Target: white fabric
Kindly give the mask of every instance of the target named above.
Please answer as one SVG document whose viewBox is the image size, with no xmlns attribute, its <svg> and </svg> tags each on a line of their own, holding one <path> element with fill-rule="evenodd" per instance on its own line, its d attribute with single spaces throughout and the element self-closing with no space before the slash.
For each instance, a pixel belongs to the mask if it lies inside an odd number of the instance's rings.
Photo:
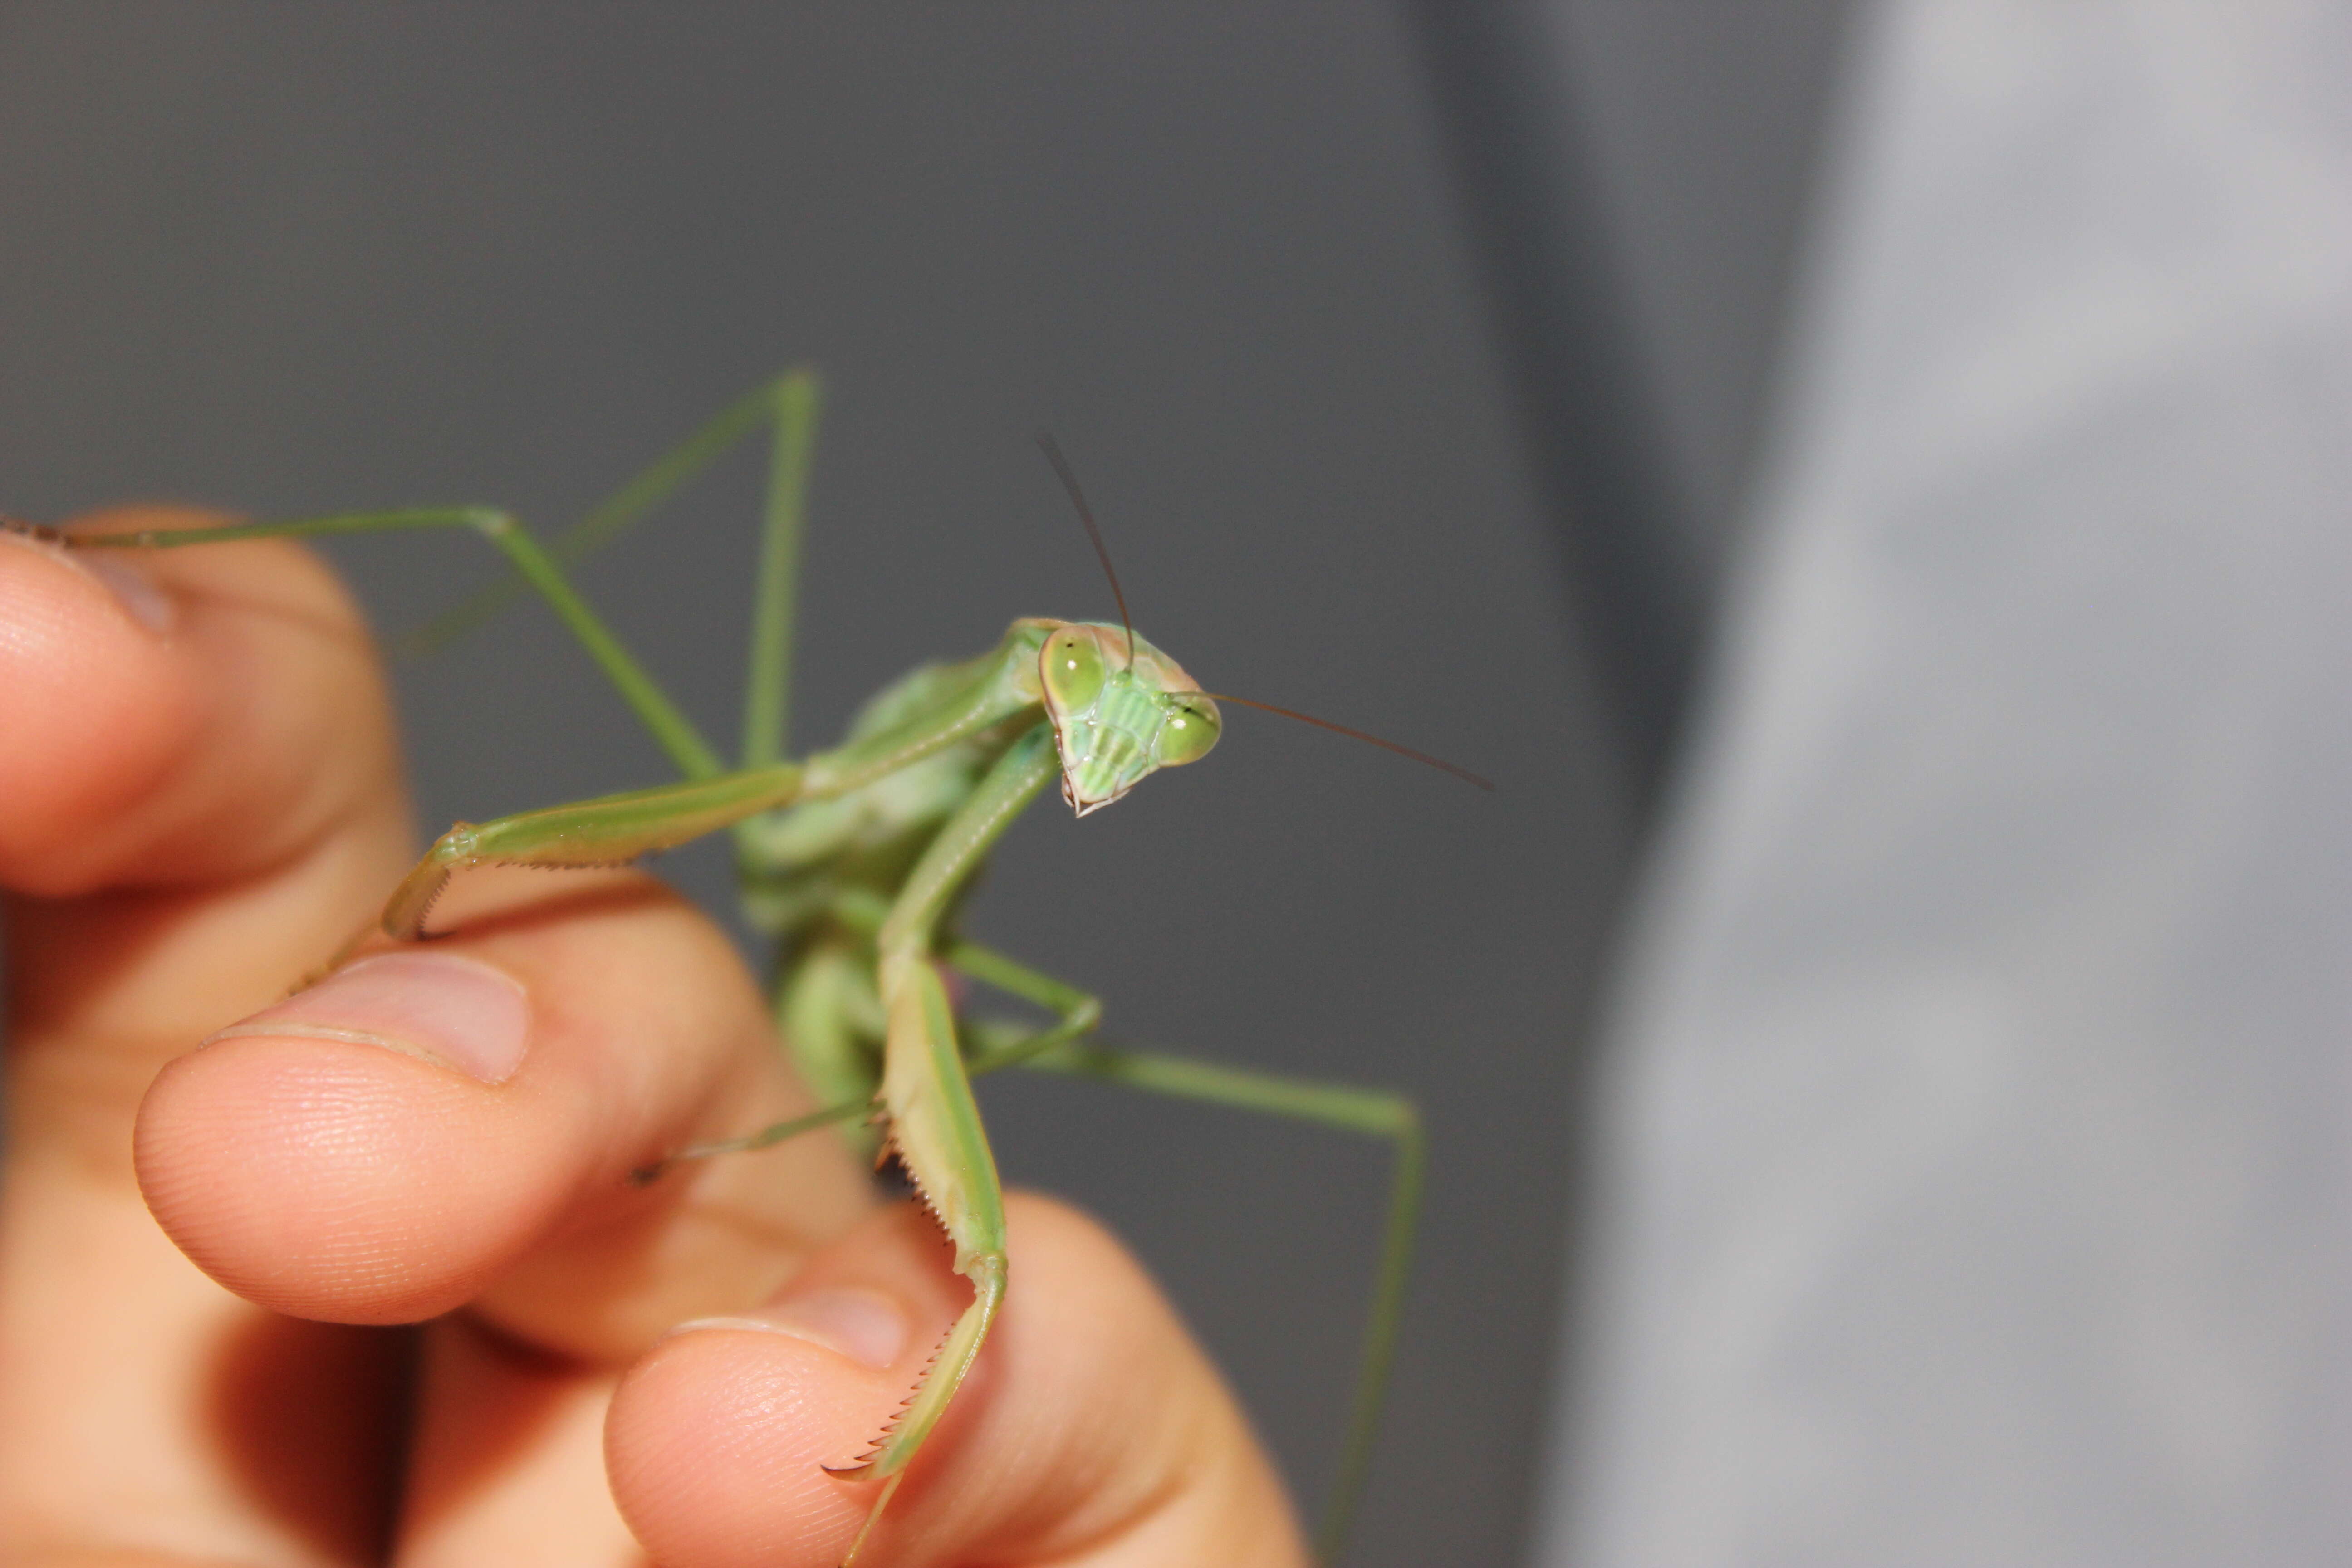
<svg viewBox="0 0 2352 1568">
<path fill-rule="evenodd" d="M 2352 1563 L 2352 6 L 2267 0 L 1895 0 L 1861 29 L 1770 479 L 1614 1028 L 1601 1182 L 1537 1560 L 1577 1566 Z"/>
</svg>

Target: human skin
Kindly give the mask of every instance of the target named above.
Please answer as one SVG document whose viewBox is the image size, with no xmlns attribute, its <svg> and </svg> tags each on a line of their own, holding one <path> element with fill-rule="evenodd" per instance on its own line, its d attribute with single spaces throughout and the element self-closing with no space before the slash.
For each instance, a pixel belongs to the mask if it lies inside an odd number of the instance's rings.
<svg viewBox="0 0 2352 1568">
<path fill-rule="evenodd" d="M 679 1168 L 646 1187 L 625 1178 L 667 1151 L 807 1107 L 769 1038 L 760 999 L 722 934 L 658 884 L 633 873 L 478 875 L 454 889 L 432 940 L 280 1000 L 396 882 L 413 849 L 384 689 L 366 635 L 340 586 L 309 553 L 278 542 L 100 557 L 0 534 L 0 886 L 6 899 L 6 1166 L 0 1183 L 0 1559 L 13 1564 L 640 1564 L 831 1568 L 875 1492 L 820 1469 L 855 1458 L 903 1394 L 965 1295 L 927 1217 L 877 1201 L 834 1137 Z M 1018 1195 L 1009 1210 L 1013 1288 L 992 1340 L 860 1560 L 885 1568 L 934 1564 L 1281 1568 L 1307 1562 L 1283 1489 L 1229 1394 L 1148 1279 L 1100 1227 L 1060 1204 Z M 193 515 L 149 510 L 106 517 L 106 529 L 185 525 Z"/>
</svg>

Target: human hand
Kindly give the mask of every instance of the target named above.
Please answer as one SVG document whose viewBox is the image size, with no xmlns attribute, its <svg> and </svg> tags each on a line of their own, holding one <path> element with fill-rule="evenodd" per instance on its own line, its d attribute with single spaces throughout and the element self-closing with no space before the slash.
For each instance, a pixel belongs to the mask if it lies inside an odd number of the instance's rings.
<svg viewBox="0 0 2352 1568">
<path fill-rule="evenodd" d="M 349 602 L 310 556 L 278 543 L 74 557 L 14 535 L 0 539 L 0 888 L 6 889 L 7 1137 L 0 1206 L 0 1556 L 21 1563 L 642 1563 L 823 1567 L 837 1561 L 874 1492 L 822 1473 L 863 1449 L 963 1300 L 930 1222 L 904 1205 L 879 1209 L 835 1138 L 813 1135 L 772 1152 L 699 1163 L 635 1188 L 627 1173 L 697 1139 L 740 1131 L 807 1106 L 770 1041 L 761 1005 L 722 935 L 656 883 L 632 874 L 465 879 L 436 924 L 455 935 L 366 962 L 288 1001 L 278 994 L 369 915 L 405 868 L 410 838 L 381 679 Z M 1033 1197 L 1011 1207 L 1012 1291 L 991 1343 L 867 1548 L 876 1568 L 942 1563 L 1293 1565 L 1307 1559 L 1277 1481 L 1226 1392 L 1140 1271 L 1097 1226 Z M 116 514 L 110 528 L 171 526 L 171 516 Z"/>
</svg>

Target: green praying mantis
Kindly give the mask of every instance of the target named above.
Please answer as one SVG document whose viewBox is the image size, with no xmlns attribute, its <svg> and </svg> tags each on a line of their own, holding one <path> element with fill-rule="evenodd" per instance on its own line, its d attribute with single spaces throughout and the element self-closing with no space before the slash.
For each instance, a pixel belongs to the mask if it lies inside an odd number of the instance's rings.
<svg viewBox="0 0 2352 1568">
<path fill-rule="evenodd" d="M 825 1109 L 733 1139 L 680 1150 L 635 1179 L 653 1182 L 675 1161 L 761 1149 L 832 1124 L 899 1166 L 946 1234 L 972 1296 L 912 1392 L 867 1451 L 828 1470 L 877 1489 L 844 1565 L 849 1567 L 974 1362 L 1007 1290 L 1005 1226 L 999 1178 L 971 1079 L 1008 1067 L 1083 1077 L 1312 1122 L 1388 1141 L 1394 1160 L 1385 1226 L 1337 1479 L 1317 1532 L 1319 1556 L 1336 1562 L 1363 1488 L 1398 1333 L 1425 1164 L 1424 1134 L 1412 1103 L 1398 1094 L 1279 1077 L 1106 1044 L 1098 998 L 962 934 L 954 920 L 961 897 L 1010 824 L 1054 782 L 1079 818 L 1118 800 L 1156 770 L 1199 762 L 1219 742 L 1222 701 L 1261 708 L 1366 740 L 1489 788 L 1485 780 L 1407 747 L 1267 704 L 1208 692 L 1134 629 L 1100 533 L 1059 450 L 1042 439 L 1098 554 L 1121 614 L 1118 624 L 1022 618 L 979 658 L 917 668 L 869 700 L 839 745 L 793 760 L 785 756 L 800 542 L 821 396 L 814 373 L 798 369 L 754 389 L 663 456 L 568 533 L 544 545 L 509 512 L 486 507 L 423 508 L 182 531 L 68 536 L 73 549 L 173 548 L 243 539 L 446 528 L 475 531 L 504 554 L 515 575 L 426 630 L 437 641 L 534 590 L 561 619 L 682 774 L 677 782 L 449 828 L 394 891 L 378 920 L 330 961 L 333 969 L 378 931 L 400 942 L 424 938 L 434 900 L 453 876 L 475 867 L 609 867 L 731 829 L 745 919 L 776 943 L 771 1005 L 784 1046 Z M 719 456 L 762 427 L 773 433 L 740 752 L 732 766 L 715 751 L 572 587 L 565 567 L 651 510 Z M 961 1005 L 953 975 L 1034 1005 L 1051 1017 L 1044 1026 L 986 1016 Z"/>
</svg>

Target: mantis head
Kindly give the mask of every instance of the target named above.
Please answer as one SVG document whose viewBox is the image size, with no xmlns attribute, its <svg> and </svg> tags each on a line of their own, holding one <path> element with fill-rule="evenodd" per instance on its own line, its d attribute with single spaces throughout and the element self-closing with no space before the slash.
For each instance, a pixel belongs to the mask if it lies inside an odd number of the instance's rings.
<svg viewBox="0 0 2352 1568">
<path fill-rule="evenodd" d="M 1222 731 L 1218 707 L 1172 659 L 1121 626 L 1074 622 L 1057 626 L 1042 645 L 1039 671 L 1045 704 L 1055 731 L 1065 799 L 1080 817 L 1117 800 L 1155 770 L 1196 762 L 1214 746 Z"/>
</svg>

